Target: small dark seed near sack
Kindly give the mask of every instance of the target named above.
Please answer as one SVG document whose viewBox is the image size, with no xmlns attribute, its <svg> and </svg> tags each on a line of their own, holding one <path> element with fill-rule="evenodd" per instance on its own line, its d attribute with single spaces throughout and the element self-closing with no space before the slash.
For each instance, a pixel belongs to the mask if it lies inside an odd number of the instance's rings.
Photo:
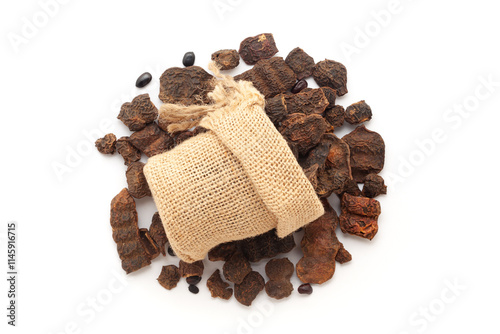
<svg viewBox="0 0 500 334">
<path fill-rule="evenodd" d="M 152 79 L 152 75 L 148 72 L 145 72 L 137 78 L 136 83 L 136 87 L 138 88 L 142 88 L 149 84 L 150 83 Z"/>
<path fill-rule="evenodd" d="M 182 61 L 184 66 L 186 67 L 193 66 L 195 62 L 195 56 L 194 52 L 186 52 L 184 56 Z"/>
</svg>

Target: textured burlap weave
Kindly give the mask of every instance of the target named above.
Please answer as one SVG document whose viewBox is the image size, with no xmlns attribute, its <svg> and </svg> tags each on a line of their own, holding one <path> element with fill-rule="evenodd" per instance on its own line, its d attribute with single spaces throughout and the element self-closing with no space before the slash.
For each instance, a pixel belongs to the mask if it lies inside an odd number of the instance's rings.
<svg viewBox="0 0 500 334">
<path fill-rule="evenodd" d="M 210 97 L 213 102 L 210 106 L 191 106 L 185 107 L 167 104 L 161 107 L 160 116 L 179 123 L 170 125 L 169 130 L 176 131 L 198 124 L 210 131 L 187 140 L 170 151 L 150 158 L 144 168 L 144 172 L 173 250 L 184 261 L 191 262 L 203 259 L 210 249 L 221 243 L 252 237 L 276 228 L 279 237 L 283 237 L 321 216 L 324 210 L 312 187 L 285 141 L 264 112 L 264 98 L 249 82 L 241 81 L 235 82 L 231 77 L 222 75 L 212 66 L 212 70 L 220 79 Z"/>
</svg>

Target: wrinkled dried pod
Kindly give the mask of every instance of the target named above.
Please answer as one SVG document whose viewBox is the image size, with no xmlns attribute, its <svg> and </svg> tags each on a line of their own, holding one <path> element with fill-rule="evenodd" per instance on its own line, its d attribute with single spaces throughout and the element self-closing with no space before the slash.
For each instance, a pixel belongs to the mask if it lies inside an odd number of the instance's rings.
<svg viewBox="0 0 500 334">
<path fill-rule="evenodd" d="M 297 145 L 298 152 L 301 154 L 305 154 L 319 142 L 327 127 L 326 123 L 322 116 L 316 114 L 308 115 L 298 113 L 288 115 L 282 123 L 279 131 L 287 141 L 291 142 Z"/>
<path fill-rule="evenodd" d="M 376 200 L 365 197 L 356 197 L 345 193 L 341 200 L 342 211 L 340 217 L 340 225 L 342 232 L 359 236 L 371 240 L 376 234 L 378 230 L 378 218 L 381 212 L 380 203 Z"/>
<path fill-rule="evenodd" d="M 236 242 L 227 242 L 229 243 L 224 243 L 217 246 L 210 250 L 208 254 L 208 259 L 211 261 L 228 261 L 235 252 L 237 251 L 238 247 L 238 243 Z"/>
<path fill-rule="evenodd" d="M 199 134 L 207 131 L 206 129 L 199 127 L 197 127 L 192 130 L 185 131 L 181 132 L 175 136 L 174 140 L 175 146 L 176 146 L 188 139 L 194 137 Z"/>
<path fill-rule="evenodd" d="M 229 70 L 234 68 L 238 66 L 239 64 L 240 56 L 237 50 L 232 50 L 224 49 L 213 53 L 211 56 L 212 61 L 213 61 L 219 66 L 221 70 Z"/>
<path fill-rule="evenodd" d="M 338 62 L 332 60 L 328 60 L 321 61 L 316 64 L 313 73 L 314 80 L 317 82 L 320 87 L 325 86 L 331 87 L 336 90 L 338 96 L 343 96 L 348 92 L 347 87 L 347 71 L 344 65 Z"/>
<path fill-rule="evenodd" d="M 250 306 L 259 293 L 263 290 L 265 286 L 265 282 L 263 277 L 259 273 L 255 271 L 251 271 L 240 284 L 235 284 L 234 293 L 237 301 L 246 306 Z"/>
<path fill-rule="evenodd" d="M 255 237 L 245 239 L 240 242 L 241 251 L 242 251 L 247 259 L 251 262 L 257 262 L 265 258 L 271 258 L 281 253 L 286 253 L 291 251 L 295 246 L 295 242 L 292 234 L 284 238 L 278 238 L 275 228 L 265 233 Z"/>
<path fill-rule="evenodd" d="M 131 164 L 132 162 L 139 161 L 141 157 L 141 152 L 134 146 L 132 144 L 129 137 L 125 136 L 126 137 L 121 137 L 116 143 L 116 149 L 118 153 L 122 156 L 124 160 L 124 164 L 127 165 Z"/>
<path fill-rule="evenodd" d="M 143 94 L 136 97 L 130 102 L 124 103 L 121 108 L 118 118 L 128 127 L 130 131 L 137 131 L 141 130 L 146 127 L 147 124 L 152 123 L 156 119 L 158 115 L 158 111 L 154 104 L 150 100 L 149 94 Z"/>
<path fill-rule="evenodd" d="M 266 59 L 270 58 L 278 52 L 274 39 L 272 34 L 268 33 L 264 33 L 253 37 L 249 37 L 242 41 L 240 45 L 239 54 L 246 64 L 251 65 L 256 64 L 259 60 Z"/>
<path fill-rule="evenodd" d="M 118 195 L 114 197 L 111 203 L 111 213 L 110 221 L 113 233 L 113 238 L 117 245 L 117 249 L 122 263 L 122 267 L 128 274 L 144 267 L 151 263 L 150 258 L 147 253 L 140 238 L 138 224 L 138 217 L 134 200 L 125 187 Z"/>
<path fill-rule="evenodd" d="M 192 263 L 188 263 L 181 260 L 179 262 L 179 269 L 181 277 L 201 276 L 203 275 L 204 267 L 203 261 L 200 260 Z"/>
<path fill-rule="evenodd" d="M 95 145 L 98 151 L 103 154 L 114 154 L 114 153 L 116 149 L 116 141 L 117 143 L 116 137 L 114 134 L 110 133 L 111 134 L 107 134 L 102 138 L 96 140 Z"/>
<path fill-rule="evenodd" d="M 345 114 L 345 121 L 351 124 L 357 125 L 370 120 L 372 117 L 372 111 L 369 105 L 363 100 L 353 104 L 347 107 Z"/>
<path fill-rule="evenodd" d="M 333 89 L 329 87 L 321 87 L 320 89 L 322 90 L 324 94 L 327 99 L 329 104 L 328 103 L 327 108 L 331 108 L 334 107 L 336 102 L 337 92 Z"/>
<path fill-rule="evenodd" d="M 151 236 L 147 228 L 140 228 L 139 231 L 140 238 L 143 244 L 144 248 L 150 259 L 151 260 L 155 259 L 160 253 L 159 247 L 158 246 L 154 241 Z"/>
<path fill-rule="evenodd" d="M 260 92 L 267 98 L 269 98 L 285 92 L 292 88 L 296 82 L 296 76 L 292 69 L 289 67 L 281 57 L 274 57 L 272 58 L 259 61 L 253 68 L 241 74 L 234 77 L 235 80 L 243 80 L 252 82 L 256 89 Z"/>
<path fill-rule="evenodd" d="M 144 129 L 134 133 L 130 137 L 130 142 L 138 149 L 148 157 L 152 157 L 153 156 L 164 152 L 170 149 L 173 145 L 173 138 L 168 134 L 159 128 L 157 124 L 153 123 L 145 127 Z"/>
<path fill-rule="evenodd" d="M 306 169 L 304 169 L 304 173 L 308 179 L 315 190 L 316 191 L 318 184 L 318 176 L 317 178 L 319 166 L 318 164 L 315 164 Z"/>
<path fill-rule="evenodd" d="M 169 265 L 167 266 L 163 266 L 160 274 L 158 278 L 157 279 L 160 285 L 166 289 L 169 290 L 175 288 L 180 280 L 180 276 L 179 269 L 174 265 Z"/>
<path fill-rule="evenodd" d="M 265 111 L 273 122 L 276 120 L 280 121 L 284 118 L 280 115 L 284 116 L 288 114 L 301 113 L 308 115 L 313 114 L 317 114 L 321 115 L 325 110 L 328 105 L 328 101 L 322 89 L 313 89 L 305 92 L 301 92 L 296 94 L 281 94 L 269 99 L 266 99 L 266 104 Z"/>
<path fill-rule="evenodd" d="M 297 79 L 300 80 L 308 77 L 312 75 L 315 64 L 314 59 L 310 56 L 303 50 L 301 48 L 297 47 L 290 52 L 286 58 L 285 61 L 295 73 L 297 75 Z"/>
<path fill-rule="evenodd" d="M 180 68 L 176 67 L 167 69 L 160 78 L 160 92 L 159 97 L 162 102 L 167 103 L 187 105 L 196 104 L 205 104 L 210 102 L 207 94 L 213 90 L 215 84 L 214 77 L 208 73 L 203 68 L 196 66 L 188 66 L 190 67 Z"/>
<path fill-rule="evenodd" d="M 352 260 L 352 257 L 350 253 L 345 249 L 343 244 L 341 242 L 340 244 L 340 248 L 336 255 L 335 260 L 341 264 L 343 264 Z"/>
<path fill-rule="evenodd" d="M 168 242 L 168 238 L 167 238 L 165 230 L 158 212 L 156 212 L 153 216 L 151 226 L 150 224 L 149 232 L 152 238 L 158 246 L 160 251 L 164 257 L 165 255 L 166 257 L 166 247 L 165 247 Z"/>
<path fill-rule="evenodd" d="M 207 281 L 207 286 L 213 298 L 219 298 L 227 300 L 230 299 L 233 293 L 233 289 L 229 288 L 229 284 L 223 281 L 218 268 L 210 277 Z"/>
<path fill-rule="evenodd" d="M 293 290 L 293 286 L 290 279 L 294 271 L 294 267 L 293 263 L 288 260 L 288 258 L 283 258 L 281 259 L 273 259 L 268 262 L 265 267 L 265 271 L 267 276 L 269 277 L 269 281 L 265 285 L 265 291 L 271 298 L 280 299 L 290 296 Z"/>
<path fill-rule="evenodd" d="M 353 179 L 359 183 L 363 182 L 365 178 L 368 174 L 378 174 L 383 169 L 385 158 L 385 144 L 382 138 L 378 133 L 369 130 L 363 125 L 359 126 L 353 131 L 342 138 L 349 146 L 350 150 L 350 159 Z"/>
<path fill-rule="evenodd" d="M 388 193 L 387 192 L 387 187 L 384 183 L 384 179 L 380 176 L 375 174 L 370 174 L 365 177 L 362 193 L 362 195 L 366 197 L 373 198 L 379 195 Z"/>
<path fill-rule="evenodd" d="M 252 271 L 251 266 L 249 262 L 246 258 L 241 252 L 237 251 L 224 263 L 223 268 L 223 273 L 225 278 L 229 281 L 237 284 L 241 283 L 246 276 L 248 274 Z"/>
<path fill-rule="evenodd" d="M 129 191 L 132 196 L 139 199 L 147 196 L 151 196 L 151 192 L 148 184 L 144 175 L 143 170 L 145 164 L 141 162 L 132 162 L 128 167 L 126 173 L 126 177 Z"/>
<path fill-rule="evenodd" d="M 337 105 L 332 107 L 328 107 L 325 111 L 324 116 L 327 122 L 333 126 L 334 128 L 338 128 L 342 126 L 344 124 L 345 116 L 345 111 L 343 107 L 339 105 Z"/>
</svg>

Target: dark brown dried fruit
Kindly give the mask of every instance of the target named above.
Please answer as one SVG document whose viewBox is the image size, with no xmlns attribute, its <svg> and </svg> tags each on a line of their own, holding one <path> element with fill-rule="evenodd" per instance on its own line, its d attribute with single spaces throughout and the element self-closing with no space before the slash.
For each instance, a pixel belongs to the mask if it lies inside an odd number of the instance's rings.
<svg viewBox="0 0 500 334">
<path fill-rule="evenodd" d="M 310 56 L 303 50 L 301 48 L 297 47 L 290 52 L 286 58 L 285 61 L 296 74 L 298 80 L 306 78 L 312 75 L 314 68 L 315 64 L 314 59 Z"/>
<path fill-rule="evenodd" d="M 331 279 L 335 271 L 335 258 L 340 247 L 340 243 L 336 237 L 335 230 L 337 224 L 338 218 L 336 213 L 324 198 L 322 202 L 325 208 L 325 214 L 316 220 L 304 227 L 304 236 L 301 242 L 301 245 L 304 256 L 298 262 L 296 268 L 297 275 L 300 280 L 305 283 L 310 283 L 321 284 Z"/>
<path fill-rule="evenodd" d="M 116 146 L 117 152 L 123 157 L 125 166 L 126 165 L 128 165 L 133 162 L 138 161 L 140 160 L 141 156 L 141 152 L 130 142 L 130 138 L 125 136 L 126 137 L 122 137 L 117 141 Z"/>
<path fill-rule="evenodd" d="M 167 266 L 163 266 L 162 270 L 158 278 L 157 279 L 160 285 L 164 287 L 165 289 L 170 290 L 176 287 L 178 282 L 180 281 L 180 276 L 179 269 L 174 265 L 169 265 Z"/>
<path fill-rule="evenodd" d="M 372 118 L 372 111 L 369 105 L 363 100 L 353 104 L 346 108 L 346 112 L 345 119 L 348 123 L 356 125 L 368 121 Z"/>
<path fill-rule="evenodd" d="M 202 68 L 198 66 L 188 66 L 190 67 L 180 68 L 176 67 L 167 69 L 160 78 L 160 92 L 159 97 L 162 102 L 167 103 L 187 105 L 196 104 L 205 104 L 210 102 L 207 94 L 213 90 L 215 84 L 213 76 L 208 73 Z"/>
<path fill-rule="evenodd" d="M 160 251 L 157 245 L 152 238 L 147 228 L 142 228 L 140 229 L 139 230 L 139 234 L 145 250 L 151 260 L 155 259 L 160 253 Z"/>
<path fill-rule="evenodd" d="M 151 225 L 150 226 L 149 232 L 151 236 L 157 245 L 158 245 L 159 249 L 163 256 L 166 256 L 166 252 L 165 247 L 168 242 L 164 227 L 161 220 L 160 216 L 158 212 L 156 212 L 153 216 Z"/>
<path fill-rule="evenodd" d="M 233 289 L 229 288 L 229 284 L 223 281 L 218 268 L 210 277 L 207 281 L 207 286 L 210 291 L 213 298 L 219 298 L 227 300 L 230 299 L 233 293 Z"/>
<path fill-rule="evenodd" d="M 138 221 L 138 217 L 134 200 L 125 187 L 118 195 L 114 197 L 111 203 L 111 213 L 110 221 L 113 233 L 113 238 L 117 245 L 117 249 L 122 263 L 122 267 L 127 274 L 140 269 L 152 263 L 141 241 L 139 234 Z"/>
<path fill-rule="evenodd" d="M 363 125 L 359 126 L 353 131 L 342 138 L 349 146 L 350 150 L 350 162 L 352 170 L 352 175 L 354 180 L 359 183 L 363 182 L 365 178 L 368 174 L 378 174 L 383 169 L 385 158 L 385 144 L 382 138 L 378 133 L 369 130 Z"/>
<path fill-rule="evenodd" d="M 272 34 L 266 33 L 252 37 L 249 37 L 242 41 L 240 45 L 239 54 L 246 64 L 251 65 L 256 64 L 259 60 L 266 59 L 270 58 L 278 52 L 274 39 Z"/>
<path fill-rule="evenodd" d="M 227 242 L 229 243 L 224 243 L 217 246 L 210 250 L 208 254 L 208 259 L 211 261 L 228 261 L 238 248 L 238 243 L 236 242 Z"/>
<path fill-rule="evenodd" d="M 175 136 L 174 140 L 175 146 L 179 145 L 181 143 L 186 140 L 195 136 L 201 133 L 203 133 L 207 131 L 207 130 L 201 127 L 197 127 L 191 131 L 185 131 L 181 132 Z"/>
<path fill-rule="evenodd" d="M 267 98 L 273 97 L 278 94 L 286 92 L 294 86 L 296 82 L 296 76 L 292 69 L 289 67 L 281 57 L 274 57 L 272 58 L 259 61 L 252 69 L 234 77 L 235 80 L 243 80 L 252 82 L 256 89 L 260 92 Z"/>
<path fill-rule="evenodd" d="M 337 92 L 333 89 L 329 87 L 321 87 L 320 89 L 322 90 L 329 103 L 326 108 L 330 108 L 335 106 L 336 98 L 337 96 Z"/>
<path fill-rule="evenodd" d="M 317 175 L 319 166 L 317 165 L 319 164 L 315 164 L 310 167 L 306 169 L 304 169 L 304 173 L 308 179 L 315 190 L 317 190 L 316 189 L 318 185 L 318 180 Z"/>
<path fill-rule="evenodd" d="M 158 115 L 158 111 L 154 104 L 150 100 L 149 94 L 143 94 L 136 97 L 130 102 L 124 103 L 121 108 L 118 118 L 128 127 L 130 131 L 137 131 L 141 130 L 145 128 L 147 124 L 152 123 L 156 119 Z"/>
<path fill-rule="evenodd" d="M 281 299 L 289 296 L 293 290 L 293 286 L 290 279 L 294 271 L 294 267 L 293 263 L 288 260 L 288 258 L 282 258 L 280 259 L 273 259 L 268 262 L 265 267 L 265 271 L 267 276 L 269 277 L 269 281 L 265 285 L 265 289 L 267 294 L 271 297 L 277 299 Z"/>
<path fill-rule="evenodd" d="M 319 62 L 314 66 L 313 77 L 320 87 L 325 86 L 330 87 L 336 90 L 338 96 L 344 96 L 348 91 L 346 86 L 347 84 L 347 71 L 344 65 L 338 62 L 331 60 L 327 59 Z"/>
<path fill-rule="evenodd" d="M 313 290 L 312 286 L 308 283 L 304 283 L 298 287 L 298 290 L 299 294 L 305 294 L 309 295 L 312 294 Z"/>
<path fill-rule="evenodd" d="M 365 177 L 362 193 L 362 195 L 366 197 L 373 198 L 381 194 L 386 194 L 387 192 L 387 187 L 384 183 L 384 179 L 380 176 L 375 174 L 370 174 Z"/>
<path fill-rule="evenodd" d="M 341 242 L 340 244 L 340 248 L 336 255 L 335 260 L 341 264 L 348 262 L 352 260 L 352 257 L 350 253 L 345 249 L 343 244 Z"/>
<path fill-rule="evenodd" d="M 340 217 L 340 225 L 342 232 L 347 233 L 369 239 L 370 241 L 375 236 L 378 230 L 378 218 L 381 212 L 380 204 L 377 200 L 365 197 L 356 197 L 345 193 L 342 198 L 341 203 L 342 211 Z"/>
<path fill-rule="evenodd" d="M 180 259 L 179 266 L 179 270 L 181 277 L 199 276 L 203 276 L 204 266 L 203 261 L 197 261 L 192 263 L 188 263 L 181 260 Z"/>
<path fill-rule="evenodd" d="M 356 181 L 352 179 L 348 179 L 344 184 L 344 188 L 343 191 L 342 196 L 343 194 L 343 193 L 347 193 L 353 196 L 360 196 L 363 194 L 362 193 Z M 341 198 L 341 196 L 338 197 Z"/>
<path fill-rule="evenodd" d="M 242 253 L 238 251 L 233 254 L 230 259 L 225 262 L 223 266 L 223 273 L 225 278 L 229 281 L 237 284 L 241 283 L 246 276 L 248 274 L 252 271 L 251 266 L 249 262 L 246 257 Z"/>
<path fill-rule="evenodd" d="M 272 98 L 266 99 L 265 111 L 273 122 L 280 121 L 288 114 L 300 113 L 308 115 L 313 114 L 321 115 L 329 103 L 321 89 L 314 89 L 308 91 L 295 94 L 280 94 Z"/>
<path fill-rule="evenodd" d="M 212 61 L 216 62 L 216 63 L 220 68 L 220 70 L 229 70 L 234 68 L 238 66 L 239 64 L 240 56 L 237 50 L 231 49 L 224 49 L 213 53 L 211 56 Z"/>
<path fill-rule="evenodd" d="M 145 177 L 143 171 L 145 164 L 141 162 L 132 162 L 128 167 L 126 173 L 126 177 L 129 191 L 132 196 L 139 199 L 147 196 L 151 196 L 151 192 L 149 186 Z"/>
<path fill-rule="evenodd" d="M 130 142 L 138 149 L 142 152 L 148 157 L 151 157 L 158 154 L 165 152 L 173 146 L 173 138 L 168 134 L 159 128 L 156 123 L 152 123 L 147 126 L 142 130 L 134 133 L 130 136 Z"/>
<path fill-rule="evenodd" d="M 327 122 L 333 126 L 335 128 L 341 127 L 344 123 L 345 117 L 345 111 L 343 107 L 339 105 L 337 105 L 332 107 L 328 107 L 325 111 L 324 116 Z"/>
<path fill-rule="evenodd" d="M 297 145 L 297 147 L 299 154 L 305 154 L 319 142 L 327 127 L 326 123 L 322 116 L 315 114 L 307 115 L 298 113 L 288 115 L 282 123 L 279 131 L 287 141 L 291 142 Z"/>
<path fill-rule="evenodd" d="M 263 277 L 259 273 L 255 271 L 251 271 L 240 284 L 235 284 L 234 290 L 235 298 L 242 304 L 246 306 L 250 306 L 259 293 L 263 290 L 265 286 L 265 282 Z"/>
<path fill-rule="evenodd" d="M 114 153 L 116 149 L 116 141 L 117 143 L 116 137 L 114 134 L 110 133 L 111 134 L 107 134 L 102 138 L 96 140 L 95 145 L 98 151 L 103 154 L 114 154 Z"/>
<path fill-rule="evenodd" d="M 284 238 L 278 238 L 275 228 L 270 231 L 255 237 L 245 239 L 240 242 L 241 250 L 250 262 L 257 262 L 265 258 L 271 258 L 281 253 L 286 253 L 291 251 L 295 246 L 295 242 L 292 234 Z"/>
</svg>

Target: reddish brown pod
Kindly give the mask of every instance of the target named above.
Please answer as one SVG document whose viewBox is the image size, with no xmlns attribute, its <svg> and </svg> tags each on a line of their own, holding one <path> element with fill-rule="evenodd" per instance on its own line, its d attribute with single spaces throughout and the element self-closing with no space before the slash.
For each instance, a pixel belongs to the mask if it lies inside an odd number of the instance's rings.
<svg viewBox="0 0 500 334">
<path fill-rule="evenodd" d="M 292 50 L 288 55 L 285 60 L 288 66 L 294 71 L 297 76 L 298 80 L 304 79 L 312 75 L 314 68 L 315 64 L 314 59 L 310 56 L 301 48 L 297 47 Z"/>
<path fill-rule="evenodd" d="M 213 53 L 211 56 L 212 61 L 213 61 L 218 65 L 221 70 L 229 70 L 234 68 L 238 66 L 239 64 L 240 56 L 237 50 L 232 50 L 224 49 Z"/>
<path fill-rule="evenodd" d="M 255 237 L 245 239 L 240 242 L 241 251 L 250 262 L 257 262 L 265 258 L 271 258 L 281 253 L 289 253 L 295 246 L 295 242 L 292 234 L 283 238 L 278 238 L 275 228 L 265 233 Z"/>
<path fill-rule="evenodd" d="M 372 117 L 372 111 L 370 106 L 363 100 L 353 104 L 349 106 L 346 110 L 345 121 L 351 124 L 357 125 L 370 120 Z"/>
<path fill-rule="evenodd" d="M 157 279 L 160 285 L 166 289 L 169 290 L 175 288 L 180 280 L 180 275 L 178 267 L 174 265 L 169 265 L 167 266 L 163 266 L 162 270 L 158 278 Z"/>
<path fill-rule="evenodd" d="M 343 107 L 339 105 L 336 105 L 332 107 L 328 106 L 324 114 L 325 120 L 335 128 L 339 128 L 340 127 L 344 124 L 345 118 L 345 111 Z"/>
<path fill-rule="evenodd" d="M 211 261 L 228 261 L 231 257 L 238 249 L 238 243 L 236 242 L 227 242 L 229 243 L 224 243 L 217 246 L 210 250 L 208 254 L 208 259 Z"/>
<path fill-rule="evenodd" d="M 343 96 L 348 92 L 347 87 L 347 71 L 344 65 L 338 62 L 331 60 L 326 59 L 326 60 L 318 62 L 315 66 L 313 73 L 314 80 L 318 83 L 319 86 L 327 86 L 332 88 L 336 90 L 338 96 Z"/>
<path fill-rule="evenodd" d="M 192 263 L 188 263 L 181 260 L 180 259 L 179 265 L 179 269 L 181 277 L 201 276 L 203 275 L 204 267 L 203 261 L 197 261 Z"/>
<path fill-rule="evenodd" d="M 176 67 L 167 69 L 160 78 L 160 90 L 159 97 L 162 102 L 167 103 L 187 105 L 196 104 L 204 104 L 209 103 L 208 93 L 212 91 L 215 85 L 214 77 L 208 73 L 203 68 L 196 66 L 188 66 L 190 67 L 180 68 Z"/>
<path fill-rule="evenodd" d="M 117 249 L 122 263 L 122 267 L 128 274 L 144 267 L 150 264 L 151 260 L 140 238 L 138 224 L 138 217 L 134 200 L 125 187 L 118 195 L 114 197 L 111 203 L 111 208 L 110 221 L 113 233 L 113 238 L 117 245 Z"/>
<path fill-rule="evenodd" d="M 219 269 L 217 269 L 210 277 L 207 281 L 207 286 L 213 298 L 219 298 L 227 300 L 230 299 L 233 293 L 233 289 L 229 288 L 229 284 L 223 281 Z"/>
<path fill-rule="evenodd" d="M 378 231 L 378 218 L 381 212 L 380 203 L 376 200 L 370 198 L 353 196 L 345 193 L 342 198 L 341 202 L 342 212 L 340 216 L 340 225 L 342 232 L 352 234 L 371 240 L 375 236 Z"/>
<path fill-rule="evenodd" d="M 130 165 L 132 162 L 139 161 L 141 157 L 141 152 L 134 146 L 132 144 L 129 137 L 125 136 L 126 137 L 121 137 L 116 143 L 116 149 L 119 154 L 123 157 L 125 166 L 126 165 Z"/>
<path fill-rule="evenodd" d="M 150 259 L 151 260 L 155 259 L 160 253 L 159 247 L 158 246 L 153 239 L 150 234 L 147 228 L 140 228 L 139 231 L 140 238 L 143 244 L 145 250 Z"/>
<path fill-rule="evenodd" d="M 163 256 L 166 256 L 166 244 L 168 243 L 168 239 L 163 225 L 160 216 L 158 212 L 156 212 L 153 216 L 151 226 L 150 224 L 149 232 L 152 238 L 157 245 L 158 245 L 159 249 Z"/>
<path fill-rule="evenodd" d="M 280 259 L 273 259 L 268 262 L 265 267 L 265 271 L 267 276 L 269 277 L 269 281 L 265 285 L 265 290 L 268 295 L 272 298 L 278 299 L 282 299 L 287 297 L 291 294 L 293 290 L 293 286 L 290 279 L 294 272 L 294 267 L 293 263 L 288 260 L 288 258 L 284 258 Z"/>
<path fill-rule="evenodd" d="M 138 149 L 148 157 L 152 157 L 153 156 L 164 152 L 170 149 L 173 145 L 173 138 L 167 133 L 160 129 L 156 123 L 152 123 L 147 126 L 142 130 L 134 133 L 130 136 L 130 141 L 134 147 Z"/>
<path fill-rule="evenodd" d="M 132 196 L 139 199 L 147 196 L 151 196 L 151 192 L 150 190 L 143 171 L 145 164 L 141 162 L 132 162 L 128 167 L 126 173 L 126 177 L 129 191 Z"/>
<path fill-rule="evenodd" d="M 306 91 L 295 94 L 280 94 L 272 98 L 266 100 L 266 105 L 265 110 L 273 122 L 277 120 L 281 121 L 287 114 L 300 113 L 307 114 L 305 115 L 316 114 L 321 115 L 325 110 L 329 103 L 322 89 L 314 89 Z"/>
<path fill-rule="evenodd" d="M 366 176 L 370 174 L 378 174 L 383 169 L 385 158 L 385 144 L 382 138 L 378 133 L 369 130 L 363 125 L 359 126 L 353 131 L 342 138 L 349 146 L 350 152 L 350 162 L 352 170 L 352 175 L 354 180 L 359 183 L 363 182 Z"/>
<path fill-rule="evenodd" d="M 365 179 L 362 192 L 363 196 L 371 198 L 377 197 L 379 195 L 388 193 L 387 192 L 387 187 L 384 182 L 384 180 L 381 176 L 374 174 L 368 174 Z"/>
<path fill-rule="evenodd" d="M 96 140 L 95 145 L 98 151 L 103 154 L 114 154 L 114 153 L 116 149 L 116 141 L 117 143 L 116 137 L 114 134 L 110 133 L 111 134 L 107 134 L 102 138 Z"/>
<path fill-rule="evenodd" d="M 256 64 L 259 60 L 271 58 L 273 56 L 278 52 L 274 39 L 273 35 L 269 33 L 265 33 L 253 37 L 249 37 L 242 41 L 240 45 L 239 54 L 246 64 L 251 65 Z"/>
<path fill-rule="evenodd" d="M 130 102 L 124 103 L 121 108 L 120 112 L 117 118 L 121 120 L 131 131 L 138 131 L 144 129 L 146 125 L 151 123 L 156 119 L 158 115 L 158 111 L 154 104 L 150 100 L 149 94 L 143 94 L 136 97 Z"/>
<path fill-rule="evenodd" d="M 326 123 L 322 116 L 315 114 L 307 115 L 300 113 L 295 113 L 287 116 L 282 123 L 279 131 L 286 140 L 296 145 L 299 154 L 305 154 L 312 148 L 318 144 L 322 136 L 326 131 L 327 127 Z"/>
<path fill-rule="evenodd" d="M 256 271 L 251 271 L 240 284 L 235 284 L 235 292 L 234 290 L 235 297 L 240 303 L 246 306 L 250 306 L 259 293 L 263 290 L 265 286 L 265 282 L 263 277 Z"/>
<path fill-rule="evenodd" d="M 251 266 L 249 262 L 241 252 L 237 251 L 224 263 L 223 268 L 223 273 L 225 278 L 229 281 L 237 284 L 241 283 L 246 276 L 252 271 Z"/>
</svg>

